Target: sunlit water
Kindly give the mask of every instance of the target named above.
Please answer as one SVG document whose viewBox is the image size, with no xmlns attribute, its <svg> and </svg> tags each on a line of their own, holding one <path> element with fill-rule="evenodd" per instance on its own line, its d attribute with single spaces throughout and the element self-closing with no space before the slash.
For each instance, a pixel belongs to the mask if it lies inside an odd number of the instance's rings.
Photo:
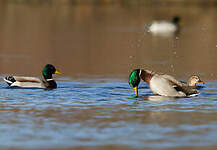
<svg viewBox="0 0 217 150">
<path fill-rule="evenodd" d="M 37 148 L 35 149 L 46 148 L 57 149 L 81 147 L 103 147 L 108 149 L 112 146 L 118 149 L 122 147 L 126 149 L 137 148 L 150 148 L 159 149 L 191 147 L 208 147 L 217 148 L 217 143 L 217 82 L 209 81 L 205 85 L 198 96 L 189 98 L 181 98 L 177 99 L 157 96 L 153 96 L 146 84 L 141 84 L 140 89 L 140 93 L 141 97 L 135 99 L 133 90 L 129 86 L 126 80 L 120 79 L 85 79 L 73 80 L 67 79 L 57 81 L 59 87 L 53 90 L 33 89 L 12 89 L 7 87 L 6 83 L 1 82 L 0 87 L 0 140 L 1 138 L 0 148 L 15 148 L 26 149 Z"/>
</svg>

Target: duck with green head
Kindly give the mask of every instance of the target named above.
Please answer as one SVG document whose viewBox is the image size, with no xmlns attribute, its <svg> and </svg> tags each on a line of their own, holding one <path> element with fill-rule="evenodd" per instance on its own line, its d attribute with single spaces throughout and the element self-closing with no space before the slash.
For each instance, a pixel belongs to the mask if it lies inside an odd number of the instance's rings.
<svg viewBox="0 0 217 150">
<path fill-rule="evenodd" d="M 56 69 L 53 65 L 49 64 L 46 64 L 42 71 L 43 78 L 41 79 L 36 77 L 32 77 L 16 76 L 8 76 L 4 78 L 4 79 L 9 86 L 12 87 L 32 88 L 43 88 L 50 89 L 57 88 L 57 85 L 55 81 L 52 76 L 54 74 L 61 74 L 60 72 L 56 70 Z"/>
<path fill-rule="evenodd" d="M 140 71 L 142 70 L 138 69 L 136 69 L 132 71 L 129 77 L 129 82 L 130 86 L 134 88 L 135 92 L 135 95 L 138 96 L 138 86 L 140 82 Z"/>
<path fill-rule="evenodd" d="M 192 90 L 186 86 L 185 86 L 180 82 L 173 77 L 169 75 L 164 74 L 160 74 L 147 70 L 139 69 L 135 69 L 130 73 L 129 80 L 129 85 L 134 88 L 136 96 L 138 96 L 138 87 L 141 79 L 147 83 L 148 83 L 149 86 L 153 93 L 163 96 L 179 97 L 183 97 L 188 96 L 193 94 L 197 94 L 197 92 Z"/>
</svg>

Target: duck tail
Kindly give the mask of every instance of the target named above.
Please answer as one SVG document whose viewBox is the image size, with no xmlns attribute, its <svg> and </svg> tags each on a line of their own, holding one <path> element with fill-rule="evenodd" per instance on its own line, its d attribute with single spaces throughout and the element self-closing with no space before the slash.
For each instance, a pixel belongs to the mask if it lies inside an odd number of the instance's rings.
<svg viewBox="0 0 217 150">
<path fill-rule="evenodd" d="M 145 24 L 144 28 L 146 32 L 150 32 L 150 28 L 152 24 L 153 23 L 149 23 Z"/>
<path fill-rule="evenodd" d="M 194 97 L 199 95 L 200 94 L 196 91 L 191 92 L 188 96 L 190 97 Z"/>
<path fill-rule="evenodd" d="M 4 79 L 4 80 L 9 86 L 15 82 L 16 82 L 15 78 L 12 76 L 6 76 Z"/>
</svg>

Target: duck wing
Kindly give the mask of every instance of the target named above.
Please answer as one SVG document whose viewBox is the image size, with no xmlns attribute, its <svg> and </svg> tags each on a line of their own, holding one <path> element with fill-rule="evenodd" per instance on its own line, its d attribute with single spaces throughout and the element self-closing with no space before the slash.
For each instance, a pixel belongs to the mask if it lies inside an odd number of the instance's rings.
<svg viewBox="0 0 217 150">
<path fill-rule="evenodd" d="M 172 87 L 178 92 L 182 92 L 186 94 L 187 95 L 197 94 L 198 92 L 194 90 L 193 90 L 187 86 L 185 85 L 181 82 L 177 80 L 172 76 L 168 75 L 162 75 L 163 78 L 167 79 Z"/>
<path fill-rule="evenodd" d="M 31 88 L 44 88 L 44 87 L 43 83 L 41 79 L 35 77 L 31 77 L 17 76 L 8 76 L 3 79 L 7 82 L 7 83 L 9 86 L 16 87 Z"/>
<path fill-rule="evenodd" d="M 180 82 L 184 85 L 182 86 L 188 86 L 188 83 L 184 81 L 178 81 Z"/>
<path fill-rule="evenodd" d="M 42 82 L 40 78 L 35 77 L 31 77 L 17 76 L 13 76 L 16 81 L 21 82 L 26 82 L 37 83 L 41 83 Z"/>
<path fill-rule="evenodd" d="M 174 78 L 175 77 L 168 75 L 164 74 L 160 76 L 174 83 L 175 84 L 177 84 L 179 86 L 183 86 L 183 84 L 179 81 Z"/>
</svg>

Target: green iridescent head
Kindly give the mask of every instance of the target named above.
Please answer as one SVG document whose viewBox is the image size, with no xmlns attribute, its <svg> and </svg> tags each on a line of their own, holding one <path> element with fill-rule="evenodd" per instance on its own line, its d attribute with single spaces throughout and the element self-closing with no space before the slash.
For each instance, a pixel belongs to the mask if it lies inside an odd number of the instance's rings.
<svg viewBox="0 0 217 150">
<path fill-rule="evenodd" d="M 140 82 L 140 74 L 141 70 L 140 69 L 137 69 L 133 70 L 129 76 L 129 85 L 134 88 L 136 96 L 138 96 L 138 86 Z"/>
<path fill-rule="evenodd" d="M 50 64 L 49 64 L 45 65 L 45 67 L 43 69 L 42 73 L 45 79 L 52 79 L 52 74 L 60 74 L 62 73 L 58 72 L 54 66 Z"/>
<path fill-rule="evenodd" d="M 129 76 L 129 85 L 134 88 L 134 87 L 138 87 L 138 86 L 140 82 L 140 78 L 139 73 L 140 73 L 140 69 L 136 69 L 134 70 L 133 70 Z"/>
</svg>

